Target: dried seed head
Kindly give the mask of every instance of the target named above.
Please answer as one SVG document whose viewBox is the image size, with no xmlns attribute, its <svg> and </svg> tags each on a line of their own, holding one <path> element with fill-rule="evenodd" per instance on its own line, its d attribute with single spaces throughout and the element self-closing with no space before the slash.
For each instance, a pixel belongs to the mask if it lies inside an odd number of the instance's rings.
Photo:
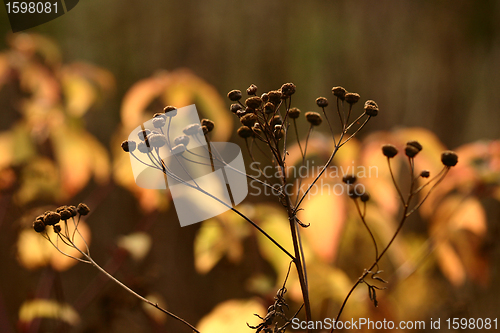
<svg viewBox="0 0 500 333">
<path fill-rule="evenodd" d="M 71 211 L 67 208 L 63 209 L 60 213 L 61 219 L 62 220 L 66 221 L 67 220 L 73 216 Z"/>
<path fill-rule="evenodd" d="M 419 152 L 419 150 L 413 146 L 409 145 L 408 144 L 405 148 L 405 152 L 406 156 L 411 157 L 409 158 L 414 158 Z"/>
<path fill-rule="evenodd" d="M 418 150 L 420 152 L 422 149 L 423 148 L 421 144 L 417 141 L 412 140 L 407 142 L 407 146 L 412 146 Z"/>
<path fill-rule="evenodd" d="M 166 115 L 163 113 L 155 113 L 153 116 L 153 118 L 161 117 L 162 118 L 166 118 Z"/>
<path fill-rule="evenodd" d="M 137 145 L 137 149 L 142 153 L 148 153 L 152 151 L 152 147 L 149 145 L 149 141 L 142 141 Z"/>
<path fill-rule="evenodd" d="M 247 138 L 253 135 L 253 133 L 252 129 L 246 126 L 241 126 L 237 131 L 237 133 L 240 137 L 245 138 Z"/>
<path fill-rule="evenodd" d="M 299 117 L 300 115 L 300 111 L 301 113 L 300 109 L 294 107 L 289 110 L 288 115 L 291 119 L 295 119 Z"/>
<path fill-rule="evenodd" d="M 282 124 L 282 120 L 280 115 L 275 115 L 270 121 L 270 126 L 273 127 L 278 124 Z"/>
<path fill-rule="evenodd" d="M 265 103 L 266 103 L 270 100 L 269 99 L 268 93 L 263 93 L 261 96 L 262 101 Z"/>
<path fill-rule="evenodd" d="M 44 216 L 44 220 L 43 220 L 45 225 L 54 225 L 57 223 L 61 220 L 61 216 L 59 213 L 52 211 L 47 211 Z"/>
<path fill-rule="evenodd" d="M 71 217 L 75 217 L 77 214 L 77 208 L 75 206 L 71 205 L 72 206 L 67 206 L 66 209 L 67 210 L 71 213 Z"/>
<path fill-rule="evenodd" d="M 183 129 L 184 134 L 189 135 L 195 135 L 200 133 L 201 132 L 201 128 L 200 124 L 191 124 L 187 126 Z"/>
<path fill-rule="evenodd" d="M 281 89 L 280 89 L 283 95 L 287 97 L 292 95 L 294 94 L 296 90 L 296 86 L 292 83 L 286 83 L 282 85 Z"/>
<path fill-rule="evenodd" d="M 256 95 L 257 90 L 257 86 L 255 84 L 251 84 L 247 89 L 246 91 L 248 95 Z"/>
<path fill-rule="evenodd" d="M 232 101 L 238 101 L 242 98 L 242 94 L 240 90 L 233 90 L 229 92 L 227 96 Z"/>
<path fill-rule="evenodd" d="M 276 125 L 274 128 L 274 135 L 277 139 L 281 139 L 284 135 L 284 132 L 282 128 L 282 125 Z"/>
<path fill-rule="evenodd" d="M 262 133 L 261 127 L 259 123 L 255 123 L 253 127 L 251 128 L 254 133 L 259 135 L 263 134 Z"/>
<path fill-rule="evenodd" d="M 122 149 L 126 152 L 133 152 L 136 148 L 136 143 L 137 142 L 133 141 L 126 140 L 121 143 L 121 145 Z"/>
<path fill-rule="evenodd" d="M 61 226 L 59 225 L 53 225 L 53 229 L 54 233 L 59 234 L 61 231 Z"/>
<path fill-rule="evenodd" d="M 187 146 L 190 140 L 188 136 L 184 135 L 177 137 L 174 140 L 174 145 L 177 145 L 182 144 L 186 146 Z"/>
<path fill-rule="evenodd" d="M 428 178 L 430 175 L 430 171 L 428 170 L 422 170 L 420 176 L 423 178 Z"/>
<path fill-rule="evenodd" d="M 137 133 L 138 136 L 140 140 L 144 141 L 151 132 L 149 129 L 144 129 L 146 130 L 142 130 Z"/>
<path fill-rule="evenodd" d="M 240 110 L 236 112 L 236 114 L 239 118 L 243 117 L 246 113 L 246 111 L 244 110 Z"/>
<path fill-rule="evenodd" d="M 166 121 L 164 117 L 155 117 L 152 122 L 154 127 L 157 128 L 161 128 L 166 125 Z"/>
<path fill-rule="evenodd" d="M 390 144 L 386 144 L 382 146 L 382 151 L 385 157 L 392 158 L 398 154 L 398 150 L 397 149 L 394 145 Z"/>
<path fill-rule="evenodd" d="M 451 167 L 456 165 L 458 161 L 458 156 L 455 152 L 451 151 L 444 151 L 441 156 L 441 160 L 444 165 L 448 167 Z"/>
<path fill-rule="evenodd" d="M 251 127 L 254 125 L 257 120 L 257 115 L 253 114 L 254 113 L 249 113 L 240 118 L 241 123 L 246 126 Z"/>
<path fill-rule="evenodd" d="M 243 108 L 242 107 L 240 104 L 234 103 L 236 104 L 231 104 L 230 109 L 230 111 L 233 113 L 235 113 Z"/>
<path fill-rule="evenodd" d="M 209 132 L 208 127 L 206 126 L 201 126 L 202 131 L 204 135 L 207 135 Z"/>
<path fill-rule="evenodd" d="M 345 96 L 345 101 L 350 104 L 353 104 L 359 101 L 360 97 L 360 95 L 356 93 L 346 93 Z"/>
<path fill-rule="evenodd" d="M 203 125 L 201 126 L 206 126 L 208 131 L 209 132 L 210 132 L 214 129 L 214 125 L 215 125 L 213 121 L 208 119 L 202 119 L 201 124 Z"/>
<path fill-rule="evenodd" d="M 177 144 L 179 145 L 174 146 L 171 151 L 174 155 L 183 153 L 186 149 L 186 146 L 182 144 Z"/>
<path fill-rule="evenodd" d="M 273 91 L 269 91 L 268 94 L 269 102 L 273 103 L 274 105 L 278 105 L 281 101 L 282 94 L 281 91 L 277 90 Z"/>
<path fill-rule="evenodd" d="M 328 106 L 328 100 L 324 97 L 319 97 L 316 99 L 316 103 L 319 107 L 323 108 Z"/>
<path fill-rule="evenodd" d="M 44 231 L 46 226 L 45 225 L 41 220 L 35 220 L 33 223 L 33 227 L 36 232 L 39 233 L 43 232 Z"/>
<path fill-rule="evenodd" d="M 370 197 L 370 195 L 366 192 L 365 192 L 360 196 L 360 200 L 363 202 L 365 202 L 369 201 Z"/>
<path fill-rule="evenodd" d="M 164 112 L 165 116 L 169 117 L 173 117 L 177 115 L 177 108 L 173 106 L 167 106 L 164 108 Z"/>
<path fill-rule="evenodd" d="M 262 102 L 262 100 L 261 98 L 257 96 L 252 96 L 254 97 L 247 98 L 245 101 L 245 105 L 252 109 L 257 109 L 261 106 Z"/>
<path fill-rule="evenodd" d="M 43 223 L 44 219 L 44 215 L 41 215 L 37 216 L 35 220 L 40 221 L 42 221 Z"/>
<path fill-rule="evenodd" d="M 348 195 L 351 199 L 355 200 L 362 195 L 356 191 L 355 187 L 350 184 L 348 184 L 348 188 L 347 191 Z"/>
<path fill-rule="evenodd" d="M 343 176 L 342 181 L 347 184 L 350 185 L 354 184 L 356 182 L 357 178 L 354 174 L 348 174 Z"/>
<path fill-rule="evenodd" d="M 374 117 L 378 115 L 378 110 L 379 112 L 378 106 L 373 100 L 369 100 L 365 102 L 364 109 L 365 113 L 369 116 L 370 116 Z"/>
<path fill-rule="evenodd" d="M 167 143 L 167 140 L 164 135 L 160 134 L 152 134 L 154 135 L 150 135 L 148 138 L 149 141 L 151 146 L 155 148 L 159 148 L 163 146 Z"/>
<path fill-rule="evenodd" d="M 269 102 L 267 102 L 264 106 L 264 111 L 267 115 L 268 114 L 274 113 L 275 109 L 275 107 L 273 103 Z"/>
<path fill-rule="evenodd" d="M 332 88 L 332 92 L 334 95 L 335 96 L 341 100 L 344 100 L 347 92 L 343 87 L 337 86 Z"/>
<path fill-rule="evenodd" d="M 76 209 L 78 213 L 79 214 L 83 216 L 87 215 L 90 212 L 90 208 L 84 203 L 79 203 Z"/>
<path fill-rule="evenodd" d="M 319 126 L 322 122 L 322 118 L 320 114 L 316 112 L 306 112 L 305 115 L 307 121 L 313 126 Z"/>
</svg>

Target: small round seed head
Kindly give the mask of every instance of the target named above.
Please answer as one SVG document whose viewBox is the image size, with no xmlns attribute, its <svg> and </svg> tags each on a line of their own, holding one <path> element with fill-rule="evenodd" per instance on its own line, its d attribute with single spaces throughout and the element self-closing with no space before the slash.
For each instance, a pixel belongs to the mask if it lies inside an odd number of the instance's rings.
<svg viewBox="0 0 500 333">
<path fill-rule="evenodd" d="M 152 147 L 150 146 L 149 141 L 142 141 L 137 145 L 137 149 L 142 153 L 144 153 L 146 154 L 152 151 Z"/>
<path fill-rule="evenodd" d="M 236 114 L 239 118 L 243 117 L 246 113 L 246 111 L 244 110 L 240 110 L 236 112 Z"/>
<path fill-rule="evenodd" d="M 276 125 L 274 128 L 274 135 L 277 139 L 281 139 L 284 135 L 284 132 L 282 128 L 282 125 Z"/>
<path fill-rule="evenodd" d="M 201 128 L 200 124 L 196 124 L 195 122 L 195 124 L 191 124 L 187 126 L 183 129 L 184 134 L 189 135 L 195 135 L 201 132 Z"/>
<path fill-rule="evenodd" d="M 360 200 L 363 202 L 365 202 L 369 201 L 370 197 L 370 195 L 366 192 L 365 192 L 360 196 Z"/>
<path fill-rule="evenodd" d="M 356 182 L 357 178 L 354 174 L 348 174 L 343 176 L 342 181 L 347 184 L 350 185 L 354 184 Z"/>
<path fill-rule="evenodd" d="M 230 111 L 233 113 L 235 113 L 243 108 L 242 107 L 240 104 L 234 103 L 236 104 L 231 104 L 230 109 Z"/>
<path fill-rule="evenodd" d="M 280 115 L 275 115 L 270 121 L 270 126 L 273 127 L 278 124 L 282 124 L 282 120 Z"/>
<path fill-rule="evenodd" d="M 322 122 L 322 118 L 320 114 L 316 112 L 306 112 L 305 115 L 307 121 L 313 126 L 319 126 Z"/>
<path fill-rule="evenodd" d="M 144 141 L 151 132 L 149 129 L 144 129 L 146 130 L 142 130 L 137 133 L 138 136 L 140 140 Z"/>
<path fill-rule="evenodd" d="M 177 154 L 181 154 L 186 150 L 186 146 L 182 144 L 177 144 L 179 145 L 174 146 L 171 151 L 172 153 L 172 154 L 176 155 Z"/>
<path fill-rule="evenodd" d="M 269 91 L 268 94 L 269 102 L 273 103 L 274 105 L 278 105 L 281 101 L 282 94 L 281 91 L 277 90 L 273 91 Z"/>
<path fill-rule="evenodd" d="M 345 101 L 350 104 L 353 104 L 359 101 L 360 97 L 360 95 L 356 93 L 346 93 L 345 96 Z"/>
<path fill-rule="evenodd" d="M 160 134 L 152 134 L 154 135 L 150 135 L 148 138 L 149 141 L 151 146 L 155 148 L 159 148 L 163 146 L 167 143 L 167 140 L 164 135 Z"/>
<path fill-rule="evenodd" d="M 61 231 L 61 226 L 59 225 L 53 225 L 53 229 L 54 233 L 59 234 Z"/>
<path fill-rule="evenodd" d="M 207 135 L 209 132 L 208 127 L 206 126 L 201 126 L 202 131 L 204 135 Z"/>
<path fill-rule="evenodd" d="M 78 212 L 77 213 L 77 208 L 75 206 L 71 205 L 72 206 L 67 206 L 66 210 L 67 210 L 71 213 L 71 217 L 75 217 L 76 216 Z"/>
<path fill-rule="evenodd" d="M 392 158 L 398 154 L 398 150 L 397 149 L 394 145 L 390 144 L 386 144 L 382 146 L 382 151 L 385 157 Z"/>
<path fill-rule="evenodd" d="M 275 107 L 273 103 L 269 102 L 267 102 L 264 106 L 264 111 L 267 115 L 268 114 L 274 113 L 275 109 Z"/>
<path fill-rule="evenodd" d="M 41 215 L 37 216 L 35 220 L 40 221 L 42 221 L 43 223 L 44 219 L 44 215 Z"/>
<path fill-rule="evenodd" d="M 316 99 L 316 103 L 319 107 L 323 108 L 328 106 L 328 100 L 324 97 L 319 97 Z"/>
<path fill-rule="evenodd" d="M 261 98 L 257 96 L 252 96 L 254 97 L 250 97 L 245 100 L 245 105 L 252 109 L 257 109 L 261 106 L 262 102 L 262 100 Z"/>
<path fill-rule="evenodd" d="M 251 128 L 255 134 L 256 134 L 260 135 L 262 132 L 260 124 L 257 121 L 252 128 Z"/>
<path fill-rule="evenodd" d="M 266 103 L 270 100 L 269 99 L 268 93 L 264 93 L 261 95 L 261 99 L 262 99 L 264 103 Z"/>
<path fill-rule="evenodd" d="M 188 136 L 184 135 L 177 137 L 174 140 L 174 145 L 177 145 L 182 144 L 186 146 L 188 145 L 190 140 Z"/>
<path fill-rule="evenodd" d="M 300 115 L 300 111 L 301 113 L 300 109 L 299 109 L 295 107 L 294 107 L 289 110 L 288 115 L 291 119 L 297 119 Z"/>
<path fill-rule="evenodd" d="M 455 152 L 451 151 L 446 151 L 442 153 L 441 158 L 442 163 L 446 166 L 449 167 L 455 166 L 458 162 L 458 156 Z"/>
<path fill-rule="evenodd" d="M 294 94 L 296 90 L 296 88 L 295 84 L 291 83 L 286 83 L 282 85 L 281 89 L 280 89 L 283 95 L 288 97 Z"/>
<path fill-rule="evenodd" d="M 257 86 L 255 84 L 251 84 L 247 89 L 246 91 L 248 95 L 256 95 L 257 90 Z"/>
<path fill-rule="evenodd" d="M 428 170 L 422 170 L 420 176 L 423 178 L 428 178 L 430 175 L 430 171 Z"/>
<path fill-rule="evenodd" d="M 209 133 L 210 132 L 214 129 L 214 127 L 215 125 L 213 121 L 208 119 L 202 119 L 201 124 L 203 125 L 201 126 L 206 126 Z"/>
<path fill-rule="evenodd" d="M 164 117 L 155 117 L 152 122 L 154 127 L 157 128 L 161 128 L 166 125 L 166 121 Z"/>
<path fill-rule="evenodd" d="M 79 214 L 83 216 L 87 215 L 90 212 L 90 208 L 84 203 L 79 203 L 76 209 L 78 213 Z"/>
<path fill-rule="evenodd" d="M 133 152 L 136 148 L 136 141 L 126 140 L 121 143 L 121 148 L 126 152 Z"/>
<path fill-rule="evenodd" d="M 42 220 L 36 220 L 33 222 L 33 226 L 34 230 L 38 233 L 42 233 L 41 232 L 45 231 L 45 227 L 46 227 Z"/>
<path fill-rule="evenodd" d="M 412 140 L 407 142 L 407 146 L 412 146 L 418 150 L 420 152 L 422 149 L 423 148 L 421 144 L 417 141 Z"/>
<path fill-rule="evenodd" d="M 370 100 L 369 100 L 365 102 L 364 109 L 365 113 L 369 116 L 370 116 L 374 117 L 378 115 L 378 110 L 379 112 L 378 106 L 374 101 Z"/>
<path fill-rule="evenodd" d="M 341 100 L 344 100 L 347 92 L 343 87 L 337 86 L 332 88 L 332 92 L 334 95 L 335 96 Z"/>
<path fill-rule="evenodd" d="M 60 212 L 61 220 L 67 220 L 72 217 L 72 212 L 67 208 L 66 208 Z"/>
<path fill-rule="evenodd" d="M 164 108 L 164 112 L 165 116 L 170 117 L 175 117 L 177 114 L 177 108 L 173 106 L 167 106 Z"/>
<path fill-rule="evenodd" d="M 153 118 L 161 117 L 162 118 L 166 118 L 166 115 L 163 113 L 155 113 L 153 116 Z"/>
<path fill-rule="evenodd" d="M 245 114 L 256 113 L 256 110 L 253 108 L 247 106 L 244 111 L 245 111 Z"/>
<path fill-rule="evenodd" d="M 59 213 L 63 210 L 67 208 L 67 207 L 68 206 L 64 205 L 62 206 L 61 206 L 55 209 L 57 210 L 54 210 L 58 213 Z M 38 219 L 40 216 L 37 217 L 37 218 Z"/>
<path fill-rule="evenodd" d="M 232 101 L 238 101 L 242 98 L 242 94 L 240 90 L 232 90 L 227 94 L 228 98 Z"/>
<path fill-rule="evenodd" d="M 257 120 L 257 115 L 253 114 L 254 113 L 249 113 L 240 118 L 241 123 L 246 126 L 251 127 L 254 125 Z"/>
<path fill-rule="evenodd" d="M 406 156 L 411 157 L 409 158 L 414 158 L 419 152 L 419 150 L 413 146 L 409 145 L 408 144 L 405 148 L 405 152 Z"/>
<path fill-rule="evenodd" d="M 61 220 L 61 216 L 59 213 L 52 211 L 47 211 L 44 216 L 44 224 L 47 225 L 54 225 L 60 221 Z"/>
<path fill-rule="evenodd" d="M 237 131 L 237 133 L 240 137 L 245 138 L 247 138 L 253 135 L 253 133 L 252 129 L 246 126 L 241 126 Z"/>
<path fill-rule="evenodd" d="M 352 199 L 355 200 L 362 195 L 356 191 L 355 187 L 350 185 L 349 184 L 347 191 L 348 196 Z"/>
</svg>

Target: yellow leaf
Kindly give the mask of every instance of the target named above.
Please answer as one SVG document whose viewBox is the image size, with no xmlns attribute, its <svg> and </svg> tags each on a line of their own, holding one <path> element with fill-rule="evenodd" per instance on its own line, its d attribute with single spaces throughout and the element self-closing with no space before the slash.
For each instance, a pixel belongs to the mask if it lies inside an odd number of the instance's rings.
<svg viewBox="0 0 500 333">
<path fill-rule="evenodd" d="M 19 320 L 24 323 L 28 323 L 39 318 L 54 319 L 63 321 L 71 325 L 75 325 L 79 323 L 80 319 L 78 314 L 71 305 L 64 303 L 60 303 L 54 300 L 42 299 L 36 299 L 27 301 L 22 304 L 19 310 Z"/>
<path fill-rule="evenodd" d="M 118 246 L 128 251 L 134 260 L 139 261 L 145 257 L 149 251 L 151 247 L 151 237 L 147 234 L 143 232 L 136 232 L 129 235 L 124 236 L 120 236 L 117 242 Z"/>
<path fill-rule="evenodd" d="M 96 92 L 94 87 L 85 79 L 72 73 L 67 72 L 63 72 L 62 81 L 62 86 L 65 96 L 66 108 L 69 114 L 76 117 L 80 117 L 83 116 L 95 101 L 96 97 Z"/>
</svg>

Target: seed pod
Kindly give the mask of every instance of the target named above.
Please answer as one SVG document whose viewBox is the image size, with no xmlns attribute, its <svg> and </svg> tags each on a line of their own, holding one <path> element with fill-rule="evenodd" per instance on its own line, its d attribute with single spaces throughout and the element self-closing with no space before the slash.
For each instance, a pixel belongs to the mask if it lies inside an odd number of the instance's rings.
<svg viewBox="0 0 500 333">
<path fill-rule="evenodd" d="M 154 127 L 157 128 L 163 128 L 161 127 L 165 126 L 166 122 L 165 118 L 161 117 L 155 117 L 152 122 Z"/>
<path fill-rule="evenodd" d="M 249 113 L 240 118 L 241 123 L 246 126 L 248 127 L 252 127 L 255 123 L 257 120 L 257 115 L 253 114 L 254 113 Z"/>
<path fill-rule="evenodd" d="M 369 201 L 370 197 L 370 195 L 366 192 L 365 192 L 360 196 L 360 200 L 363 202 L 365 202 Z"/>
<path fill-rule="evenodd" d="M 342 181 L 347 184 L 350 185 L 354 184 L 356 182 L 357 178 L 354 174 L 348 174 L 343 176 Z"/>
<path fill-rule="evenodd" d="M 76 209 L 78 213 L 79 214 L 83 216 L 87 215 L 90 212 L 90 208 L 84 203 L 79 203 Z"/>
<path fill-rule="evenodd" d="M 364 109 L 365 113 L 369 116 L 370 116 L 374 117 L 378 115 L 378 110 L 379 112 L 378 106 L 374 101 L 370 100 L 369 100 L 365 102 Z"/>
<path fill-rule="evenodd" d="M 295 119 L 299 117 L 300 115 L 300 111 L 301 113 L 300 109 L 294 107 L 289 110 L 288 115 L 291 119 Z"/>
<path fill-rule="evenodd" d="M 54 225 L 60 221 L 61 217 L 61 216 L 59 213 L 51 211 L 47 211 L 44 216 L 44 224 L 47 225 Z"/>
<path fill-rule="evenodd" d="M 413 146 L 409 145 L 408 144 L 405 148 L 405 153 L 407 157 L 413 158 L 418 154 L 419 150 Z"/>
<path fill-rule="evenodd" d="M 153 118 L 158 118 L 156 117 L 164 118 L 165 120 L 166 116 L 164 113 L 155 113 L 153 116 Z"/>
<path fill-rule="evenodd" d="M 421 144 L 417 141 L 412 140 L 407 142 L 407 146 L 412 146 L 418 150 L 420 152 L 422 149 L 423 148 Z"/>
<path fill-rule="evenodd" d="M 264 106 L 264 111 L 267 115 L 268 114 L 274 113 L 275 109 L 275 107 L 273 103 L 269 102 L 267 102 Z"/>
<path fill-rule="evenodd" d="M 201 126 L 202 131 L 204 135 L 207 135 L 209 132 L 208 128 L 206 127 L 208 126 Z"/>
<path fill-rule="evenodd" d="M 458 162 L 458 156 L 455 152 L 451 151 L 446 151 L 442 153 L 441 158 L 442 163 L 446 166 L 449 167 L 455 166 Z"/>
<path fill-rule="evenodd" d="M 150 146 L 149 145 L 149 141 L 142 141 L 137 145 L 137 149 L 142 153 L 144 153 L 146 154 L 152 151 L 152 147 Z"/>
<path fill-rule="evenodd" d="M 53 225 L 53 229 L 54 233 L 59 234 L 61 231 L 62 230 L 60 225 Z"/>
<path fill-rule="evenodd" d="M 67 208 L 66 208 L 60 212 L 61 220 L 67 221 L 65 220 L 67 220 L 73 216 L 71 211 Z"/>
<path fill-rule="evenodd" d="M 170 117 L 175 117 L 177 114 L 177 108 L 173 106 L 167 106 L 164 108 L 164 112 L 165 116 Z"/>
<path fill-rule="evenodd" d="M 360 95 L 356 93 L 346 93 L 345 96 L 345 101 L 350 104 L 353 104 L 359 101 L 360 97 Z"/>
<path fill-rule="evenodd" d="M 341 100 L 344 100 L 347 92 L 343 87 L 337 86 L 332 88 L 332 92 L 334 95 L 335 96 Z"/>
<path fill-rule="evenodd" d="M 144 129 L 146 130 L 142 130 L 137 133 L 138 136 L 140 140 L 144 141 L 151 132 L 149 129 Z"/>
<path fill-rule="evenodd" d="M 348 186 L 347 193 L 350 198 L 354 200 L 358 198 L 362 194 L 360 194 L 356 191 L 354 186 L 352 186 L 349 184 Z"/>
<path fill-rule="evenodd" d="M 174 140 L 174 145 L 177 145 L 182 144 L 186 146 L 187 146 L 190 140 L 188 136 L 184 135 L 177 137 Z"/>
<path fill-rule="evenodd" d="M 393 145 L 389 144 L 386 144 L 382 146 L 382 151 L 385 157 L 392 158 L 398 154 L 398 152 L 397 148 Z"/>
<path fill-rule="evenodd" d="M 179 145 L 174 146 L 171 151 L 173 155 L 174 154 L 175 155 L 183 153 L 186 149 L 186 146 L 182 144 L 177 144 Z"/>
<path fill-rule="evenodd" d="M 200 133 L 201 131 L 201 126 L 198 124 L 193 124 L 186 126 L 183 130 L 184 134 L 189 135 L 195 135 Z"/>
<path fill-rule="evenodd" d="M 328 106 L 328 100 L 324 97 L 319 97 L 316 99 L 316 103 L 319 107 L 323 108 Z"/>
<path fill-rule="evenodd" d="M 230 109 L 230 111 L 233 113 L 235 113 L 243 108 L 242 107 L 240 104 L 234 103 L 236 104 L 231 104 Z"/>
<path fill-rule="evenodd" d="M 245 138 L 247 138 L 253 135 L 253 133 L 252 129 L 246 126 L 241 126 L 237 131 L 237 133 L 240 137 Z"/>
<path fill-rule="evenodd" d="M 262 132 L 260 124 L 257 121 L 252 128 L 251 128 L 254 133 L 260 135 L 262 134 Z"/>
<path fill-rule="evenodd" d="M 315 126 L 319 126 L 322 122 L 322 118 L 320 114 L 316 112 L 306 112 L 305 115 L 306 119 L 311 125 Z"/>
<path fill-rule="evenodd" d="M 282 94 L 281 91 L 277 90 L 273 91 L 269 91 L 268 94 L 269 102 L 273 103 L 274 105 L 278 105 L 281 101 Z"/>
<path fill-rule="evenodd" d="M 68 205 L 66 209 L 69 211 L 70 211 L 71 215 L 71 217 L 75 217 L 77 214 L 77 208 L 75 206 L 71 205 L 69 207 Z"/>
<path fill-rule="evenodd" d="M 238 101 L 242 98 L 242 94 L 240 90 L 233 90 L 229 92 L 227 96 L 232 101 Z"/>
<path fill-rule="evenodd" d="M 41 220 L 35 220 L 33 223 L 33 227 L 36 232 L 39 233 L 43 232 L 44 231 L 46 226 L 45 225 Z"/>
<path fill-rule="evenodd" d="M 43 222 L 44 220 L 44 215 L 41 215 L 37 216 L 35 220 Z"/>
<path fill-rule="evenodd" d="M 274 135 L 277 139 L 281 139 L 284 135 L 284 132 L 282 128 L 282 125 L 275 125 L 274 130 Z"/>
<path fill-rule="evenodd" d="M 422 178 L 428 178 L 430 175 L 430 171 L 426 170 L 423 170 L 420 175 Z"/>
<path fill-rule="evenodd" d="M 280 115 L 275 115 L 270 121 L 270 125 L 272 128 L 277 125 L 280 124 L 282 124 L 282 120 Z"/>
<path fill-rule="evenodd" d="M 252 83 L 246 91 L 248 95 L 256 95 L 257 90 L 257 86 L 253 84 Z"/>
<path fill-rule="evenodd" d="M 137 142 L 133 141 L 126 140 L 121 143 L 121 148 L 126 152 L 133 152 L 136 148 L 136 143 Z"/>
<path fill-rule="evenodd" d="M 244 110 L 240 110 L 236 112 L 236 114 L 239 118 L 243 117 L 246 113 L 246 111 Z"/>
<path fill-rule="evenodd" d="M 245 105 L 252 109 L 257 109 L 261 106 L 262 102 L 262 100 L 261 98 L 257 96 L 252 96 L 254 97 L 247 98 L 245 101 Z"/>
<path fill-rule="evenodd" d="M 292 95 L 294 94 L 296 90 L 296 86 L 292 83 L 287 83 L 283 84 L 280 90 L 281 90 L 282 94 L 283 95 L 287 97 Z"/>
<path fill-rule="evenodd" d="M 158 134 L 152 134 L 154 135 L 150 135 L 148 139 L 149 139 L 150 145 L 155 148 L 159 148 L 163 146 L 167 143 L 167 140 L 164 135 Z"/>
<path fill-rule="evenodd" d="M 265 103 L 266 103 L 270 100 L 269 99 L 268 93 L 263 93 L 261 96 L 262 101 Z"/>
<path fill-rule="evenodd" d="M 206 126 L 209 133 L 210 132 L 214 129 L 214 122 L 212 120 L 206 119 L 202 119 L 201 124 L 203 125 L 201 126 Z"/>
</svg>

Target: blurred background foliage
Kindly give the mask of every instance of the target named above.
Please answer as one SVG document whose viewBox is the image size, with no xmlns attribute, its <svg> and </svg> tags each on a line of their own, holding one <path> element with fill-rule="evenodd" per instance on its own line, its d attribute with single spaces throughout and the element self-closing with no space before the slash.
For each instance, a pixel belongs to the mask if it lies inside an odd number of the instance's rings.
<svg viewBox="0 0 500 333">
<path fill-rule="evenodd" d="M 424 146 L 416 167 L 438 173 L 439 153 L 446 148 L 456 149 L 461 161 L 418 215 L 414 215 L 383 264 L 389 289 L 379 294 L 380 307 L 374 309 L 362 287 L 353 297 L 343 318 L 362 316 L 377 319 L 409 320 L 456 317 L 495 317 L 499 306 L 499 245 L 500 113 L 497 109 L 500 104 L 500 5 L 497 1 L 312 1 L 240 2 L 214 1 L 150 2 L 86 0 L 62 17 L 28 31 L 32 34 L 10 34 L 5 10 L 0 17 L 0 106 L 0 254 L 2 266 L 0 277 L 0 331 L 44 332 L 48 331 L 103 332 L 182 331 L 180 325 L 149 311 L 90 267 L 60 258 L 28 228 L 37 214 L 62 204 L 88 203 L 92 210 L 85 223 L 94 259 L 132 288 L 165 304 L 172 311 L 208 332 L 223 332 L 223 323 L 228 332 L 250 331 L 244 323 L 256 324 L 254 311 L 263 315 L 287 271 L 287 259 L 234 215 L 226 214 L 198 225 L 180 228 L 167 192 L 140 189 L 133 184 L 127 156 L 117 147 L 133 127 L 167 104 L 179 106 L 196 103 L 201 114 L 216 121 L 215 139 L 244 143 L 233 134 L 236 123 L 223 96 L 231 89 L 243 89 L 254 82 L 262 93 L 290 81 L 298 86 L 292 103 L 304 111 L 315 110 L 314 99 L 319 96 L 330 97 L 331 86 L 340 85 L 378 103 L 381 111 L 356 141 L 350 142 L 334 163 L 339 166 L 378 165 L 379 177 L 363 179 L 373 197 L 367 214 L 380 243 L 386 242 L 397 221 L 398 205 L 379 147 L 388 141 L 401 148 L 408 139 L 418 139 Z M 351 202 L 341 196 L 315 196 L 307 203 L 301 219 L 312 224 L 303 232 L 316 318 L 334 317 L 347 290 L 372 258 L 372 249 Z M 278 203 L 264 198 L 249 197 L 242 209 L 286 245 L 288 240 L 286 221 Z M 320 160 L 331 148 L 331 139 L 319 130 L 309 153 Z M 299 302 L 299 289 L 293 273 L 288 283 L 290 300 Z M 290 159 L 297 158 L 298 149 L 290 147 Z M 401 179 L 405 179 L 405 168 L 400 168 Z"/>
</svg>

